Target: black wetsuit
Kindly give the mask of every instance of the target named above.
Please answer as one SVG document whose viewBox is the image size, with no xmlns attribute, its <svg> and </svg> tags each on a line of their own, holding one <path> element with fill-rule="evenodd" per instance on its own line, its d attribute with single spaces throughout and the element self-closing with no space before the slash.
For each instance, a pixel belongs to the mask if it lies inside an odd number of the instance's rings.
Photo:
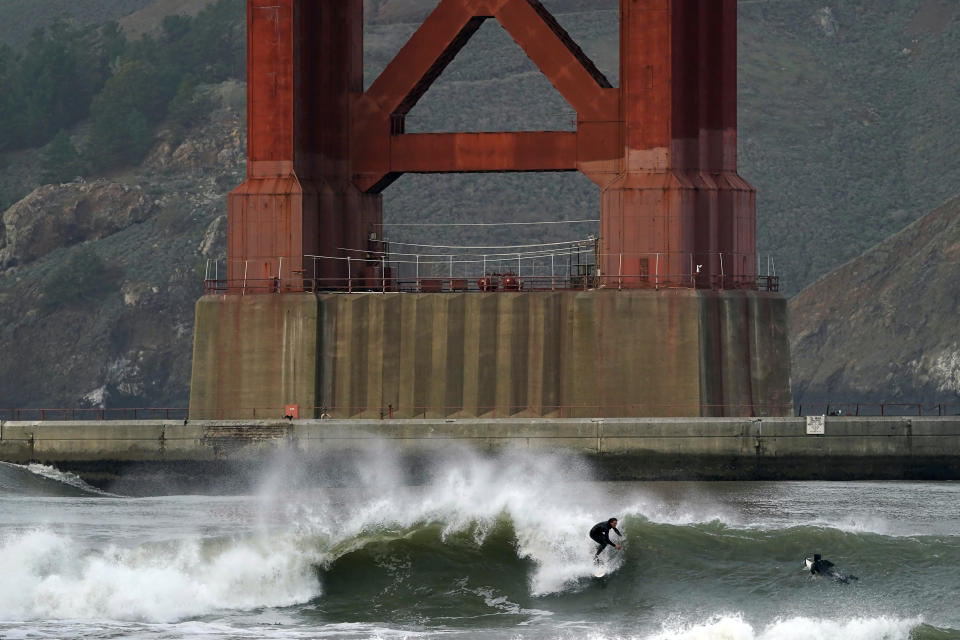
<svg viewBox="0 0 960 640">
<path fill-rule="evenodd" d="M 812 563 L 810 567 L 810 573 L 813 577 L 819 575 L 831 578 L 837 582 L 847 584 L 851 580 L 858 580 L 857 576 L 841 574 L 834 568 L 834 564 L 830 561 L 817 558 Z"/>
<path fill-rule="evenodd" d="M 608 522 L 601 522 L 592 527 L 589 533 L 589 537 L 599 545 L 595 555 L 595 559 L 608 545 L 617 546 L 609 538 L 611 530 L 617 533 L 618 536 L 623 537 L 619 530 Z"/>
</svg>

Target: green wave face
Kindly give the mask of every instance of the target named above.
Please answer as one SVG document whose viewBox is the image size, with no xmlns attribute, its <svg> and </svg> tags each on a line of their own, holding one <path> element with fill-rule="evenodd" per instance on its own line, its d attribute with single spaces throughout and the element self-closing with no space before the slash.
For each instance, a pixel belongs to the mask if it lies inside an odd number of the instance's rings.
<svg viewBox="0 0 960 640">
<path fill-rule="evenodd" d="M 800 526 L 779 530 L 739 529 L 715 522 L 684 525 L 653 523 L 640 514 L 626 514 L 620 524 L 629 534 L 622 552 L 606 551 L 611 572 L 601 580 L 585 574 L 571 576 L 557 592 L 535 595 L 530 592 L 537 572 L 551 569 L 524 555 L 515 523 L 503 517 L 480 537 L 473 526 L 444 536 L 444 523 L 425 523 L 403 530 L 365 532 L 357 548 L 346 550 L 316 570 L 324 594 L 311 603 L 310 615 L 331 622 L 371 622 L 390 620 L 405 624 L 462 628 L 546 624 L 548 620 L 588 618 L 603 610 L 604 621 L 626 629 L 636 625 L 648 629 L 670 619 L 710 619 L 720 612 L 749 612 L 751 618 L 770 626 L 795 621 L 885 620 L 901 624 L 889 637 L 909 632 L 911 638 L 957 637 L 955 630 L 923 624 L 916 612 L 932 610 L 951 611 L 956 593 L 944 587 L 956 583 L 955 570 L 960 564 L 960 548 L 955 539 L 939 536 L 895 537 L 872 533 L 854 533 L 823 526 Z M 803 566 L 803 556 L 828 549 L 837 569 L 859 578 L 847 584 L 810 576 Z M 592 554 L 592 544 L 586 540 L 582 546 L 585 556 Z"/>
</svg>

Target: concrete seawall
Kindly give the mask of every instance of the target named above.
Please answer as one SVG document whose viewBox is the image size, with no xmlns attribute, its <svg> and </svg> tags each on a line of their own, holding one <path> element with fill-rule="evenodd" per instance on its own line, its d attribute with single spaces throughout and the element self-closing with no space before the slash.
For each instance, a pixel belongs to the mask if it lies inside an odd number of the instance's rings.
<svg viewBox="0 0 960 640">
<path fill-rule="evenodd" d="M 281 454 L 294 456 L 336 480 L 336 471 L 352 459 L 384 446 L 406 460 L 421 461 L 435 450 L 461 446 L 491 453 L 506 449 L 577 455 L 593 462 L 602 478 L 628 480 L 816 480 L 889 479 L 960 479 L 960 417 L 826 417 L 823 435 L 808 435 L 804 418 L 717 418 L 438 420 L 274 420 L 268 421 L 0 422 L 0 460 L 17 463 L 38 462 L 75 472 L 98 485 L 128 473 L 141 474 L 166 470 L 208 480 L 219 474 L 256 473 Z"/>
</svg>

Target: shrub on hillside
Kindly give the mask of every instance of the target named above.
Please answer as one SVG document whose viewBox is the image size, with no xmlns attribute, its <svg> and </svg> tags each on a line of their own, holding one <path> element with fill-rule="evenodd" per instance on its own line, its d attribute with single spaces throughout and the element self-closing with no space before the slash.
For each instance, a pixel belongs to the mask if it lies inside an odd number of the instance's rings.
<svg viewBox="0 0 960 640">
<path fill-rule="evenodd" d="M 97 301 L 119 290 L 119 274 L 110 268 L 90 246 L 81 246 L 73 251 L 67 259 L 57 265 L 44 280 L 42 285 L 43 303 L 44 309 L 48 312 L 60 306 L 79 306 L 89 302 Z"/>
<path fill-rule="evenodd" d="M 80 154 L 73 144 L 68 133 L 63 129 L 44 149 L 41 161 L 41 184 L 57 184 L 71 181 L 84 174 L 84 169 Z"/>
<path fill-rule="evenodd" d="M 187 74 L 181 81 L 177 91 L 169 104 L 168 113 L 168 120 L 170 124 L 180 131 L 190 128 L 200 123 L 205 115 L 214 109 L 213 101 L 209 96 L 198 91 L 197 79 L 191 74 Z"/>
</svg>

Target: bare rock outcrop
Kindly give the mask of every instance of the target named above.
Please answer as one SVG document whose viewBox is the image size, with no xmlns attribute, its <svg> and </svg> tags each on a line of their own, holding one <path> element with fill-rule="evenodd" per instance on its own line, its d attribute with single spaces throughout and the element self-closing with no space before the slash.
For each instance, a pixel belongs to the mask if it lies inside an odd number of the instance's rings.
<svg viewBox="0 0 960 640">
<path fill-rule="evenodd" d="M 41 186 L 3 213 L 0 228 L 0 270 L 27 264 L 56 249 L 73 245 L 85 241 L 99 240 L 144 220 L 154 212 L 155 204 L 141 188 L 102 180 L 87 183 L 82 182 Z"/>
</svg>

